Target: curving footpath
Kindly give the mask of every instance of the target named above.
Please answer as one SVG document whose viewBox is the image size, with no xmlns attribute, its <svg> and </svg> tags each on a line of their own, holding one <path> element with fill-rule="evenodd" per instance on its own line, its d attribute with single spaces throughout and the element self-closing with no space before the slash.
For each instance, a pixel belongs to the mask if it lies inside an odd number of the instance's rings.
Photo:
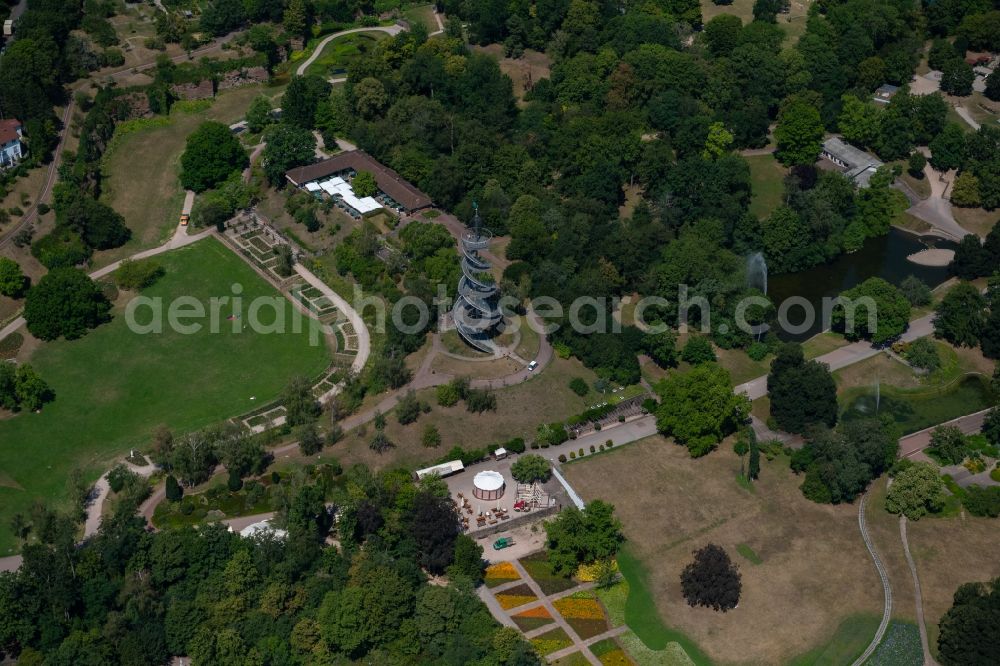
<svg viewBox="0 0 1000 666">
<path fill-rule="evenodd" d="M 922 603 L 922 593 L 916 567 L 909 548 L 907 534 L 907 518 L 901 515 L 899 521 L 900 535 L 906 559 L 913 579 L 915 595 L 916 616 L 924 658 L 924 666 L 938 666 L 938 662 L 934 659 L 930 650 L 928 637 L 926 629 Z"/>
<path fill-rule="evenodd" d="M 871 538 L 868 532 L 865 515 L 865 508 L 868 496 L 867 490 L 859 503 L 858 522 L 862 537 L 866 547 L 874 563 L 877 572 L 881 580 L 884 594 L 884 608 L 881 622 L 870 644 L 858 659 L 854 661 L 852 666 L 861 666 L 874 652 L 883 639 L 889 624 L 892 611 L 892 592 L 887 573 L 877 553 Z"/>
<path fill-rule="evenodd" d="M 313 64 L 320 55 L 327 44 L 333 40 L 345 35 L 362 32 L 370 32 L 374 31 L 387 33 L 391 36 L 394 36 L 405 30 L 400 24 L 394 24 L 390 26 L 382 26 L 364 27 L 346 30 L 331 34 L 318 43 L 309 57 L 296 69 L 296 76 L 304 76 L 309 66 Z"/>
</svg>

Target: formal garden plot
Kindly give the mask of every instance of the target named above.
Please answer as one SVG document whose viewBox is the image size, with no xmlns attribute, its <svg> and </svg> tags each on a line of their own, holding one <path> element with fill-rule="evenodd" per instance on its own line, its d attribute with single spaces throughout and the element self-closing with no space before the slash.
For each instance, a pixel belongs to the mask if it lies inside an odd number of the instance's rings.
<svg viewBox="0 0 1000 666">
<path fill-rule="evenodd" d="M 485 573 L 484 582 L 488 588 L 494 588 L 506 583 L 521 579 L 520 575 L 514 566 L 509 562 L 501 562 L 489 566 Z"/>
<path fill-rule="evenodd" d="M 538 598 L 527 584 L 521 584 L 510 589 L 500 592 L 495 595 L 498 602 L 504 610 L 509 610 L 538 600 Z"/>
<path fill-rule="evenodd" d="M 522 632 L 528 632 L 540 628 L 553 622 L 553 618 L 545 606 L 538 606 L 511 616 L 512 619 Z"/>
<path fill-rule="evenodd" d="M 571 640 L 564 630 L 561 628 L 556 628 L 537 637 L 530 639 L 530 641 L 540 655 L 545 656 L 569 647 L 573 644 Z"/>
<path fill-rule="evenodd" d="M 567 590 L 577 585 L 572 579 L 558 575 L 552 572 L 551 566 L 548 561 L 546 552 L 542 551 L 523 558 L 519 561 L 532 578 L 539 586 L 544 594 L 549 595 Z"/>
<path fill-rule="evenodd" d="M 230 243 L 256 266 L 267 274 L 269 278 L 280 284 L 290 278 L 277 272 L 279 261 L 277 254 L 277 247 L 288 244 L 274 230 L 253 218 L 237 219 L 226 229 L 225 237 Z M 301 299 L 304 303 L 309 299 Z"/>
<path fill-rule="evenodd" d="M 569 596 L 561 598 L 553 602 L 554 607 L 580 637 L 584 639 L 591 638 L 608 630 L 608 624 L 604 610 L 592 591 L 582 591 Z"/>
<path fill-rule="evenodd" d="M 581 652 L 577 651 L 572 653 L 553 662 L 549 662 L 554 666 L 590 666 L 590 662 Z"/>
<path fill-rule="evenodd" d="M 244 425 L 252 432 L 256 434 L 284 424 L 286 420 L 287 411 L 284 406 L 275 406 L 263 412 L 249 416 L 243 420 Z"/>
<path fill-rule="evenodd" d="M 893 620 L 890 625 L 882 641 L 870 659 L 869 663 L 881 666 L 908 666 L 912 664 L 919 664 L 923 662 L 923 652 L 920 639 L 919 629 L 915 624 Z"/>
<path fill-rule="evenodd" d="M 614 638 L 607 638 L 595 643 L 590 646 L 591 651 L 600 661 L 603 666 L 629 666 L 634 663 Z"/>
</svg>

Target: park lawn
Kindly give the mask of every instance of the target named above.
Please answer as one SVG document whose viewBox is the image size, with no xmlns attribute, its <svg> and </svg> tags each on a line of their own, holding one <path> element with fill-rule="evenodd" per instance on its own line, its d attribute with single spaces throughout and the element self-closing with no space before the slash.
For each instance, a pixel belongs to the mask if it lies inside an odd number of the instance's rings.
<svg viewBox="0 0 1000 666">
<path fill-rule="evenodd" d="M 387 33 L 380 31 L 370 31 L 348 34 L 329 41 L 317 58 L 306 70 L 306 75 L 315 75 L 323 77 L 346 77 L 346 73 L 349 66 L 371 51 L 379 41 L 388 37 Z"/>
<path fill-rule="evenodd" d="M 527 442 L 532 441 L 538 424 L 566 419 L 587 409 L 591 396 L 579 397 L 568 388 L 569 380 L 579 375 L 592 385 L 597 376 L 575 359 L 566 360 L 555 357 L 549 365 L 527 381 L 511 387 L 496 389 L 497 411 L 478 414 L 469 413 L 462 401 L 452 407 L 440 407 L 436 401 L 436 388 L 423 389 L 416 392 L 417 398 L 431 405 L 431 412 L 421 415 L 416 422 L 405 426 L 399 424 L 394 412 L 387 413 L 386 435 L 396 446 L 381 455 L 370 450 L 369 445 L 373 432 L 371 426 L 350 431 L 331 451 L 344 464 L 363 463 L 377 470 L 401 465 L 415 469 L 435 461 L 456 445 L 470 448 L 521 437 Z M 434 424 L 441 434 L 442 445 L 429 449 L 421 446 L 422 431 L 427 424 Z M 387 395 L 382 394 L 366 400 L 361 410 L 373 407 Z M 465 368 L 476 364 L 464 363 Z M 470 433 L 479 433 L 471 439 Z"/>
<path fill-rule="evenodd" d="M 809 3 L 804 0 L 796 0 L 791 3 L 789 13 L 777 15 L 777 24 L 786 33 L 788 45 L 794 45 L 805 31 L 807 14 Z M 715 3 L 710 0 L 700 0 L 703 23 L 706 23 L 717 15 L 724 14 L 730 14 L 739 17 L 745 25 L 753 21 L 753 6 L 756 0 L 733 0 L 730 4 L 724 5 Z"/>
<path fill-rule="evenodd" d="M 825 331 L 814 336 L 802 343 L 804 355 L 806 359 L 812 359 L 830 352 L 850 344 L 843 336 L 829 331 Z"/>
<path fill-rule="evenodd" d="M 0 474 L 14 480 L 21 489 L 0 488 L 0 554 L 7 554 L 15 546 L 8 526 L 13 513 L 27 510 L 36 499 L 53 502 L 64 500 L 70 470 L 81 467 L 92 480 L 108 468 L 109 462 L 134 447 L 146 447 L 153 430 L 161 423 L 178 433 L 190 431 L 248 411 L 278 396 L 292 374 L 316 377 L 330 362 L 325 344 L 309 346 L 307 332 L 268 335 L 256 334 L 248 329 L 234 333 L 223 319 L 220 333 L 212 334 L 207 328 L 188 336 L 165 329 L 163 334 L 138 335 L 128 330 L 121 301 L 113 311 L 113 320 L 75 341 L 62 340 L 41 345 L 29 360 L 56 393 L 56 399 L 37 414 L 22 414 L 0 421 Z M 278 293 L 251 270 L 241 259 L 215 239 L 207 239 L 185 248 L 161 255 L 156 259 L 166 270 L 166 275 L 143 294 L 167 303 L 179 296 L 191 296 L 204 303 L 209 297 L 231 295 L 230 284 L 241 283 L 244 312 L 254 297 L 275 297 Z"/>
<path fill-rule="evenodd" d="M 937 656 L 938 623 L 947 610 L 951 607 L 955 591 L 962 583 L 990 580 L 1000 575 L 1000 560 L 995 556 L 1000 546 L 1000 532 L 997 528 L 996 519 L 974 517 L 966 514 L 947 518 L 931 517 L 909 522 L 907 529 L 909 545 L 920 580 L 925 620 L 931 651 Z"/>
<path fill-rule="evenodd" d="M 264 91 L 271 97 L 277 89 L 248 86 L 222 92 L 210 103 L 176 103 L 168 117 L 159 116 L 149 119 L 120 124 L 102 161 L 102 200 L 121 214 L 132 233 L 132 239 L 121 247 L 95 253 L 92 264 L 96 269 L 142 250 L 159 245 L 169 238 L 177 226 L 184 199 L 184 192 L 179 180 L 180 160 L 187 138 L 202 122 L 213 120 L 229 125 L 243 117 L 251 101 Z"/>
<path fill-rule="evenodd" d="M 967 230 L 980 236 L 985 237 L 1000 219 L 1000 211 L 988 211 L 982 208 L 965 208 L 956 206 L 952 206 L 952 212 L 957 222 Z"/>
<path fill-rule="evenodd" d="M 617 561 L 630 586 L 625 615 L 626 622 L 649 649 L 665 649 L 670 642 L 679 642 L 694 662 L 782 663 L 825 643 L 847 617 L 857 614 L 876 615 L 882 608 L 881 586 L 857 531 L 857 507 L 818 505 L 807 500 L 800 491 L 801 478 L 791 474 L 786 457 L 764 462 L 754 493 L 748 493 L 731 481 L 740 464 L 728 445 L 700 459 L 691 459 L 685 449 L 661 437 L 655 436 L 564 468 L 564 475 L 585 501 L 601 498 L 614 504 L 629 542 Z M 761 557 L 761 565 L 741 565 L 743 591 L 738 608 L 723 614 L 688 606 L 680 591 L 680 571 L 690 562 L 692 551 L 709 543 L 719 544 L 739 562 L 738 545 L 745 544 Z M 828 571 L 839 571 L 837 586 L 829 585 Z M 707 654 L 699 658 L 698 646 Z"/>
<path fill-rule="evenodd" d="M 865 650 L 875 633 L 880 623 L 880 617 L 873 614 L 854 614 L 843 621 L 825 643 L 795 658 L 790 662 L 790 666 L 837 666 L 850 663 Z"/>
<path fill-rule="evenodd" d="M 715 350 L 719 364 L 729 372 L 732 386 L 736 386 L 751 380 L 768 374 L 770 370 L 770 364 L 774 357 L 770 354 L 760 361 L 755 361 L 748 356 L 745 350 L 737 348 L 728 350 L 717 348 Z"/>
<path fill-rule="evenodd" d="M 429 33 L 436 33 L 439 29 L 435 16 L 433 4 L 412 6 L 403 12 L 403 17 L 413 25 L 417 23 L 422 23 L 426 28 Z"/>
<path fill-rule="evenodd" d="M 749 163 L 752 189 L 752 196 L 749 211 L 759 218 L 766 218 L 777 208 L 781 205 L 783 199 L 784 185 L 783 180 L 787 170 L 774 158 L 773 154 L 749 156 L 744 158 Z"/>
</svg>

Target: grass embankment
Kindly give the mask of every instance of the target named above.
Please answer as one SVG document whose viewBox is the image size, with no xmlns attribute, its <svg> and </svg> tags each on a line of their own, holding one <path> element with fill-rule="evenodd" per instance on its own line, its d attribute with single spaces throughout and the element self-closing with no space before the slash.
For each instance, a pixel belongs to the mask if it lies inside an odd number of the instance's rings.
<svg viewBox="0 0 1000 666">
<path fill-rule="evenodd" d="M 743 158 L 749 163 L 752 189 L 752 195 L 749 212 L 760 218 L 766 218 L 782 203 L 784 187 L 784 178 L 787 172 L 786 168 L 779 164 L 772 154 L 750 156 Z"/>
<path fill-rule="evenodd" d="M 189 336 L 170 330 L 164 315 L 164 333 L 141 335 L 131 332 L 126 323 L 123 298 L 115 307 L 113 320 L 75 341 L 62 340 L 42 345 L 29 360 L 54 390 L 57 398 L 38 414 L 24 413 L 0 421 L 0 473 L 14 482 L 0 487 L 0 554 L 7 554 L 15 545 L 9 529 L 11 515 L 28 509 L 36 499 L 54 503 L 66 498 L 66 482 L 72 469 L 81 466 L 92 480 L 107 468 L 109 461 L 135 447 L 147 447 L 152 431 L 161 423 L 178 432 L 191 431 L 250 410 L 278 396 L 292 374 L 316 376 L 330 363 L 326 345 L 309 346 L 308 333 L 258 334 L 248 328 L 233 332 L 224 307 L 219 333 L 211 333 L 208 326 Z M 231 296 L 231 284 L 241 284 L 245 323 L 250 302 L 257 297 L 277 297 L 277 292 L 253 272 L 242 260 L 216 240 L 210 239 L 157 257 L 166 270 L 165 276 L 142 295 L 162 299 L 165 310 L 176 297 L 187 296 L 206 304 L 211 297 Z M 150 314 L 140 309 L 136 318 L 145 324 Z M 290 321 L 291 305 L 283 298 L 285 318 Z M 260 318 L 267 320 L 269 311 L 265 308 Z"/>
<path fill-rule="evenodd" d="M 184 192 L 179 179 L 180 161 L 188 135 L 205 121 L 214 120 L 228 125 L 242 119 L 251 101 L 261 93 L 276 97 L 281 89 L 276 87 L 249 86 L 221 92 L 213 101 L 176 103 L 168 115 L 120 123 L 102 161 L 103 187 L 102 200 L 121 214 L 132 233 L 132 239 L 120 248 L 96 253 L 93 262 L 95 267 L 103 266 L 141 250 L 163 244 L 176 227 L 183 204 Z"/>
</svg>

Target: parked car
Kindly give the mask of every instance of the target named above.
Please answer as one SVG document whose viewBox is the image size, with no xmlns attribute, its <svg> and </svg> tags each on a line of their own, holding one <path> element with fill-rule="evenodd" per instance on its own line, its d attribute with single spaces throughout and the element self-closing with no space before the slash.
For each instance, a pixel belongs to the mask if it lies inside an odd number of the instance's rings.
<svg viewBox="0 0 1000 666">
<path fill-rule="evenodd" d="M 501 550 L 511 546 L 515 544 L 513 537 L 501 537 L 494 542 L 493 545 L 494 550 Z"/>
<path fill-rule="evenodd" d="M 538 364 L 538 362 L 534 360 L 527 365 L 527 370 L 528 368 L 529 372 L 533 371 L 537 368 Z"/>
<path fill-rule="evenodd" d="M 180 215 L 180 225 L 183 226 L 187 226 L 189 222 L 190 216 L 190 215 L 185 213 Z"/>
</svg>

